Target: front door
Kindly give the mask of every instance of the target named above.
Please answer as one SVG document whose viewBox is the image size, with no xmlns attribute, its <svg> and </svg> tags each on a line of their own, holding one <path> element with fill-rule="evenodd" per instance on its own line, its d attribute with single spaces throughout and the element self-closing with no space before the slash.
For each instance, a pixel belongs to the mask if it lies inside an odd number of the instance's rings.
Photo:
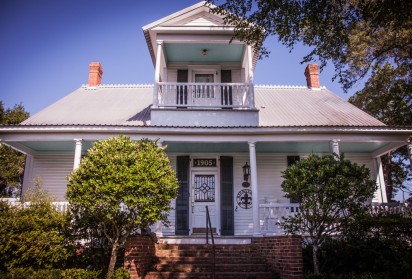
<svg viewBox="0 0 412 279">
<path fill-rule="evenodd" d="M 192 172 L 192 186 L 191 184 L 192 198 L 192 234 L 202 234 L 206 233 L 206 206 L 208 206 L 212 227 L 213 231 L 216 232 L 216 191 L 218 183 L 217 176 L 215 172 Z"/>
</svg>

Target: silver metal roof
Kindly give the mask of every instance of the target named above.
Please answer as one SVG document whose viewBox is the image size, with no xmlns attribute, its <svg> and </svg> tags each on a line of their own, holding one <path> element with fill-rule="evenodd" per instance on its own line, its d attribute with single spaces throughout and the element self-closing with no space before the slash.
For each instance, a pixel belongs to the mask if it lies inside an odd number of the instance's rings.
<svg viewBox="0 0 412 279">
<path fill-rule="evenodd" d="M 153 85 L 102 85 L 94 89 L 83 86 L 65 97 L 24 121 L 21 125 L 116 125 L 139 126 L 150 126 L 150 108 L 153 96 Z M 311 90 L 304 87 L 293 87 L 255 86 L 255 100 L 256 106 L 259 111 L 259 127 L 318 126 L 384 126 L 385 124 L 345 101 L 326 89 L 316 90 Z"/>
</svg>

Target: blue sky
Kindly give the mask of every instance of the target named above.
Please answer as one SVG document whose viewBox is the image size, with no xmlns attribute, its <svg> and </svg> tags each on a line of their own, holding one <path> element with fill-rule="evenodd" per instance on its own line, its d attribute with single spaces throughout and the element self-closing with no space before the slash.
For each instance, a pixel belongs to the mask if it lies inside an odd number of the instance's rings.
<svg viewBox="0 0 412 279">
<path fill-rule="evenodd" d="M 21 102 L 32 115 L 86 83 L 88 78 L 88 64 L 93 61 L 101 61 L 104 71 L 102 83 L 116 84 L 129 83 L 154 83 L 154 70 L 142 30 L 142 26 L 196 3 L 198 0 L 163 1 L 111 0 L 1 0 L 0 5 L 0 98 L 7 108 Z M 296 85 L 305 85 L 304 70 L 306 65 L 299 64 L 307 49 L 299 46 L 291 53 L 271 37 L 265 44 L 271 51 L 270 57 L 258 62 L 255 74 L 255 84 Z M 320 75 L 320 83 L 346 100 L 351 95 L 343 94 L 339 84 L 331 81 L 334 72 L 333 67 L 327 67 Z"/>
</svg>

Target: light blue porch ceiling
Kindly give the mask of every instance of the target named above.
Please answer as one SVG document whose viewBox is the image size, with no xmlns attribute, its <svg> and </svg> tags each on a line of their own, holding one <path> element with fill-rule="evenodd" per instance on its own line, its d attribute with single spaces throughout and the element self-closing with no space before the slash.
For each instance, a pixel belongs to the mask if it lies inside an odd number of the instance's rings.
<svg viewBox="0 0 412 279">
<path fill-rule="evenodd" d="M 191 43 L 184 44 L 178 43 L 165 43 L 164 47 L 165 51 L 166 59 L 168 63 L 177 63 L 200 64 L 209 64 L 232 63 L 241 64 L 243 56 L 244 50 L 244 44 L 215 44 L 203 43 L 199 44 Z M 202 51 L 206 49 L 208 54 L 203 56 Z"/>
<path fill-rule="evenodd" d="M 222 153 L 249 152 L 248 142 L 211 142 L 207 143 L 179 142 L 171 142 L 165 141 L 164 143 L 167 147 L 166 152 L 171 153 Z M 329 153 L 330 149 L 329 142 L 257 142 L 255 150 L 259 153 Z M 51 151 L 52 152 L 74 152 L 75 148 L 75 140 L 71 141 L 24 141 L 18 142 L 19 145 L 28 148 L 37 152 Z M 379 142 L 339 142 L 340 152 L 349 153 L 371 153 L 391 143 Z M 85 151 L 92 146 L 93 142 L 84 141 L 82 144 L 82 150 Z"/>
<path fill-rule="evenodd" d="M 19 142 L 19 144 L 24 146 L 37 152 L 45 152 L 43 151 L 50 152 L 74 152 L 75 148 L 75 142 L 74 140 L 72 141 L 29 141 Z M 83 142 L 82 143 L 82 150 L 85 151 L 91 147 L 93 142 L 89 142 L 85 141 Z"/>
<path fill-rule="evenodd" d="M 248 142 L 241 143 L 243 142 L 232 143 L 228 142 L 216 143 L 201 143 L 179 142 L 164 142 L 167 147 L 166 152 L 173 153 L 226 153 L 249 152 Z M 330 153 L 331 151 L 329 142 L 259 142 L 255 144 L 257 153 Z M 371 153 L 387 145 L 389 143 L 369 142 L 339 142 L 340 152 L 347 153 Z"/>
</svg>

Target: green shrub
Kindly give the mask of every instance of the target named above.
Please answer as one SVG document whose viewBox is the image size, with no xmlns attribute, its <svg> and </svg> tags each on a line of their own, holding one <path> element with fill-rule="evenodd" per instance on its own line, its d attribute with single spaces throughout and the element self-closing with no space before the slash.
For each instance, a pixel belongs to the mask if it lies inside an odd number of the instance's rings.
<svg viewBox="0 0 412 279">
<path fill-rule="evenodd" d="M 368 239 L 351 239 L 342 240 L 334 240 L 330 239 L 322 244 L 318 255 L 321 263 L 320 272 L 326 274 L 337 274 L 341 275 L 350 274 L 374 274 L 374 278 L 412 278 L 412 247 L 406 242 L 399 240 L 383 240 L 374 238 Z M 311 272 L 311 254 L 312 250 L 309 246 L 304 249 L 304 265 L 306 273 Z M 359 278 L 370 278 L 365 276 Z"/>
<path fill-rule="evenodd" d="M 128 271 L 123 268 L 117 268 L 113 274 L 111 278 L 112 279 L 130 279 L 130 275 Z"/>
<path fill-rule="evenodd" d="M 63 268 L 68 257 L 74 252 L 72 247 L 65 237 L 64 232 L 67 222 L 66 215 L 56 210 L 46 192 L 42 191 L 38 185 L 34 190 L 27 192 L 24 201 L 29 201 L 30 205 L 23 203 L 17 206 L 11 206 L 4 202 L 0 202 L 0 270 L 7 270 L 19 267 L 29 267 L 37 269 Z"/>
<path fill-rule="evenodd" d="M 31 268 L 15 268 L 6 273 L 0 273 L 0 278 L 7 279 L 102 279 L 102 271 L 98 271 L 82 269 L 68 269 L 64 270 L 54 269 L 45 269 L 35 270 Z"/>
</svg>

